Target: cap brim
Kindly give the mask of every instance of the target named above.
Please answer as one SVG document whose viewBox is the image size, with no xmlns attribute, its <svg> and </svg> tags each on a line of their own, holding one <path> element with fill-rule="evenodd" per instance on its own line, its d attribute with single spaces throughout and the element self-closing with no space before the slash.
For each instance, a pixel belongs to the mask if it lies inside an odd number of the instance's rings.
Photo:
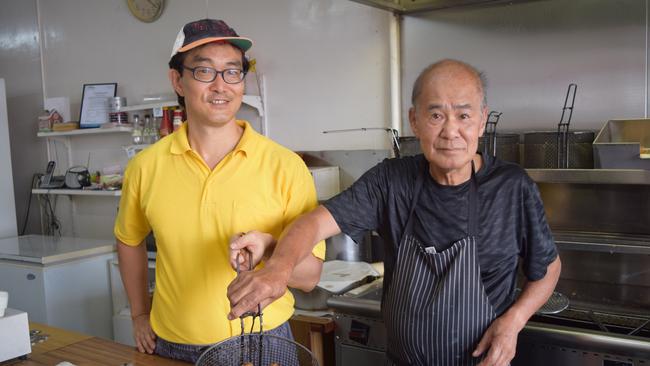
<svg viewBox="0 0 650 366">
<path fill-rule="evenodd" d="M 220 41 L 225 41 L 231 43 L 245 52 L 251 48 L 253 44 L 252 40 L 244 37 L 209 37 L 207 38 L 201 39 L 186 45 L 177 50 L 177 52 L 185 52 L 190 50 L 194 48 L 208 43 Z"/>
</svg>

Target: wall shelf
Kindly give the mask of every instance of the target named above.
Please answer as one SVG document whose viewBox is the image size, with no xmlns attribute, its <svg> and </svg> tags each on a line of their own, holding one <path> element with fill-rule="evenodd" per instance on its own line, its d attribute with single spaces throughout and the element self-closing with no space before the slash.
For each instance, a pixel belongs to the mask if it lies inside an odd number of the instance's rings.
<svg viewBox="0 0 650 366">
<path fill-rule="evenodd" d="M 112 190 L 114 191 L 106 190 L 93 190 L 71 189 L 32 189 L 32 194 L 43 194 L 66 195 L 93 196 L 121 196 L 121 190 Z"/>
<path fill-rule="evenodd" d="M 504 5 L 510 5 L 513 3 L 518 3 L 534 1 L 537 0 L 351 0 L 351 1 L 393 12 L 397 14 L 412 14 L 430 11 L 440 10 L 452 8 L 475 6 Z"/>
<path fill-rule="evenodd" d="M 137 105 L 127 106 L 120 108 L 120 112 L 128 112 L 144 110 L 150 109 L 154 109 L 168 107 L 174 107 L 179 105 L 177 101 L 172 100 L 170 101 L 164 101 L 160 102 Z"/>
<path fill-rule="evenodd" d="M 84 135 L 100 134 L 113 133 L 128 133 L 132 132 L 132 127 L 128 127 L 124 127 L 104 128 L 95 128 L 77 129 L 68 131 L 48 132 L 38 132 L 37 135 L 39 137 L 56 137 L 61 136 Z"/>
<path fill-rule="evenodd" d="M 152 103 L 122 107 L 120 110 L 122 112 L 130 112 L 150 109 L 154 109 L 168 107 L 174 107 L 179 106 L 177 101 L 171 100 L 173 101 L 165 101 L 156 103 Z M 252 95 L 244 95 L 242 101 L 243 103 L 248 105 L 256 109 L 261 117 L 264 115 L 262 100 L 260 96 Z"/>
</svg>

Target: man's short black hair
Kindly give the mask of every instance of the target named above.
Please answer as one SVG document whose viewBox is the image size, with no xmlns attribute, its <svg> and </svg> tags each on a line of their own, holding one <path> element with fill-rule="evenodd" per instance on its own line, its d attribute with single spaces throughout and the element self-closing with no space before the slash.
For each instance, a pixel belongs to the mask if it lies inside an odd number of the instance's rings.
<svg viewBox="0 0 650 366">
<path fill-rule="evenodd" d="M 178 71 L 182 78 L 183 72 L 183 67 L 187 54 L 192 50 L 185 52 L 180 52 L 174 55 L 170 60 L 168 64 L 170 69 Z M 235 48 L 241 52 L 242 56 L 242 67 L 244 74 L 248 73 L 250 66 L 249 62 L 245 55 L 244 51 L 234 45 L 230 44 Z M 185 108 L 184 97 L 176 93 L 179 105 Z M 200 46 L 194 49 L 196 49 L 204 46 Z"/>
</svg>

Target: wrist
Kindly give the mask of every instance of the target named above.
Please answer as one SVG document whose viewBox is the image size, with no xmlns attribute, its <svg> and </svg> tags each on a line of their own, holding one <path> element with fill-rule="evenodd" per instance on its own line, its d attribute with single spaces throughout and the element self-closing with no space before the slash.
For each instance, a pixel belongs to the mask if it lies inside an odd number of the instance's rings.
<svg viewBox="0 0 650 366">
<path fill-rule="evenodd" d="M 524 328 L 529 319 L 532 314 L 528 314 L 528 312 L 524 311 L 515 305 L 513 305 L 504 315 L 508 317 L 510 320 L 509 322 L 517 327 L 517 330 L 520 331 Z"/>
<path fill-rule="evenodd" d="M 269 236 L 268 237 L 267 240 L 263 241 L 265 242 L 265 248 L 262 259 L 266 262 L 270 259 L 272 255 L 275 248 L 275 246 L 277 242 L 274 237 L 270 234 L 265 234 Z"/>
<path fill-rule="evenodd" d="M 270 258 L 267 263 L 265 267 L 270 271 L 279 275 L 287 282 L 288 282 L 291 275 L 293 266 L 283 261 L 276 258 Z"/>
<path fill-rule="evenodd" d="M 142 312 L 144 313 L 133 314 L 131 315 L 131 319 L 134 320 L 141 317 L 145 316 L 148 317 L 150 315 L 149 312 Z"/>
</svg>

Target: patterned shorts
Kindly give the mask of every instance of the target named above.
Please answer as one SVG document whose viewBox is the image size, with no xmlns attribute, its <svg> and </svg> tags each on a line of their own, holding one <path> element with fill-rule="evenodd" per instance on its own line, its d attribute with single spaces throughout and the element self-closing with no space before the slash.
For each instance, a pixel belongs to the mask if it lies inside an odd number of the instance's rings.
<svg viewBox="0 0 650 366">
<path fill-rule="evenodd" d="M 195 363 L 203 352 L 212 345 L 200 345 L 182 344 L 170 342 L 158 337 L 156 340 L 155 354 L 164 357 L 188 362 Z M 288 322 L 286 322 L 281 325 L 271 330 L 263 332 L 266 334 L 270 334 L 276 336 L 293 340 L 293 336 Z"/>
</svg>

